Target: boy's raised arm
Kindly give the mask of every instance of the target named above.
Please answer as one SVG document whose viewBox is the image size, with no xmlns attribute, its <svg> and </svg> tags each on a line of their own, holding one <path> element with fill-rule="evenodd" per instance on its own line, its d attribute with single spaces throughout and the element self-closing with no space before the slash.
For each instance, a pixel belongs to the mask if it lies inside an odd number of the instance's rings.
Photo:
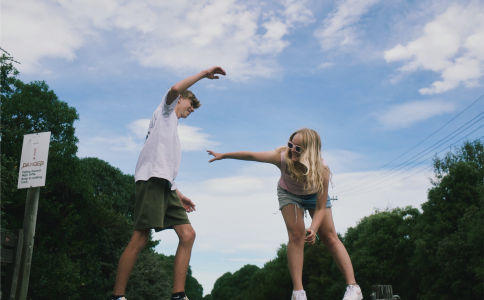
<svg viewBox="0 0 484 300">
<path fill-rule="evenodd" d="M 204 78 L 215 79 L 220 78 L 215 74 L 226 75 L 225 71 L 221 67 L 215 66 L 214 67 L 207 69 L 189 77 L 184 79 L 172 86 L 168 95 L 166 104 L 168 105 L 172 104 L 174 100 L 178 97 L 179 94 L 189 88 L 198 81 Z"/>
</svg>

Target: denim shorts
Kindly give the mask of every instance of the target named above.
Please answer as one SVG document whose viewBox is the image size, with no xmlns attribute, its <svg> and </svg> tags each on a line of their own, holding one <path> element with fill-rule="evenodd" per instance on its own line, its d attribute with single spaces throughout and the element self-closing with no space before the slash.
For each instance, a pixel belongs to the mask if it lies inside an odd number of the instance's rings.
<svg viewBox="0 0 484 300">
<path fill-rule="evenodd" d="M 278 182 L 277 191 L 279 203 L 279 209 L 281 210 L 283 206 L 289 204 L 293 204 L 304 210 L 315 209 L 316 207 L 317 194 L 301 195 L 297 195 L 290 192 L 280 187 Z M 326 204 L 326 208 L 331 208 L 332 206 L 329 195 L 328 196 Z"/>
</svg>

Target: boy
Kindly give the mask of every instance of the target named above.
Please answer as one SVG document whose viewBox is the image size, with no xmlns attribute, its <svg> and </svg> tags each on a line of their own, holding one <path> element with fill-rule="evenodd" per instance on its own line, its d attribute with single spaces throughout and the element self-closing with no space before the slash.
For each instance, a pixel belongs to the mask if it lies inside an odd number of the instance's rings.
<svg viewBox="0 0 484 300">
<path fill-rule="evenodd" d="M 187 212 L 195 211 L 195 204 L 177 189 L 174 181 L 178 172 L 181 155 L 181 149 L 177 131 L 178 118 L 187 118 L 201 104 L 194 95 L 187 89 L 203 78 L 216 79 L 220 78 L 215 74 L 227 75 L 221 67 L 212 67 L 179 82 L 172 86 L 163 99 L 161 103 L 152 115 L 146 140 L 138 160 L 135 173 L 136 189 L 136 198 L 134 221 L 134 230 L 131 240 L 121 256 L 118 266 L 115 285 L 111 299 L 116 300 L 127 300 L 124 296 L 126 286 L 135 263 L 139 254 L 146 244 L 152 227 L 156 232 L 167 229 L 174 229 L 179 238 L 179 242 L 174 261 L 174 275 L 172 300 L 188 300 L 185 294 L 185 281 L 192 249 L 195 238 L 195 233 L 187 217 Z"/>
</svg>

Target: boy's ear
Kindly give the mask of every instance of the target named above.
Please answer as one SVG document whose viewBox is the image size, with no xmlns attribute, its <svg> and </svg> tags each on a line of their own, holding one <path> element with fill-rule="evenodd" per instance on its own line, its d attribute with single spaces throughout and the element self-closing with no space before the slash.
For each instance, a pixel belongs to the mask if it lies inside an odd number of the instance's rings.
<svg viewBox="0 0 484 300">
<path fill-rule="evenodd" d="M 180 104 L 182 99 L 181 95 L 178 99 L 178 104 Z"/>
</svg>

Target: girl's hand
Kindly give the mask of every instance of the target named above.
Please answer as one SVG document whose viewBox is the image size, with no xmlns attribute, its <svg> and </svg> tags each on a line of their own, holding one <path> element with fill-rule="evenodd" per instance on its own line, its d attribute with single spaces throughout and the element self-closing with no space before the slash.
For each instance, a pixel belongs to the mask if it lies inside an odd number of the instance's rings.
<svg viewBox="0 0 484 300">
<path fill-rule="evenodd" d="M 214 161 L 223 159 L 223 154 L 221 153 L 216 153 L 210 150 L 205 150 L 207 151 L 209 155 L 213 155 L 214 157 L 213 159 L 209 160 L 209 163 Z"/>
<path fill-rule="evenodd" d="M 316 231 L 311 227 L 306 229 L 307 236 L 305 238 L 305 242 L 309 244 L 314 244 L 316 239 Z"/>
</svg>

